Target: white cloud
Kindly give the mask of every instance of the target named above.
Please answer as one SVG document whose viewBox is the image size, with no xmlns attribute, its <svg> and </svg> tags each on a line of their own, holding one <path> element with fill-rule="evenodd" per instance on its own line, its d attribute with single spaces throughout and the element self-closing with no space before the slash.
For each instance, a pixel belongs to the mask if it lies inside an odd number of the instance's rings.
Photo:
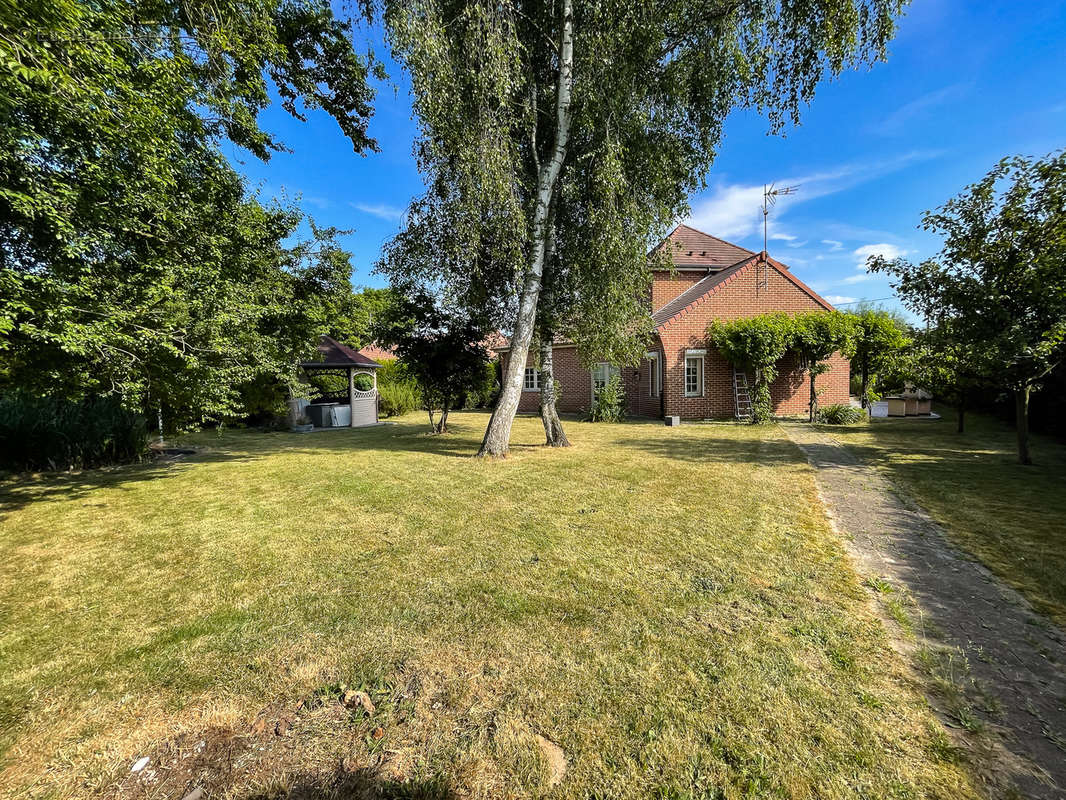
<svg viewBox="0 0 1066 800">
<path fill-rule="evenodd" d="M 827 295 L 824 299 L 828 301 L 829 303 L 834 305 L 851 304 L 857 302 L 857 298 L 849 296 L 839 295 Z"/>
<path fill-rule="evenodd" d="M 899 258 L 907 254 L 908 251 L 895 245 L 888 243 L 878 243 L 872 244 L 864 245 L 854 250 L 853 254 L 857 261 L 856 268 L 865 270 L 867 261 L 871 257 L 879 256 L 887 260 Z"/>
<path fill-rule="evenodd" d="M 867 261 L 870 257 L 879 256 L 889 260 L 905 256 L 909 251 L 890 243 L 876 243 L 862 246 L 854 250 L 852 254 L 855 260 L 855 268 L 858 272 L 833 283 L 835 286 L 852 285 L 874 279 L 877 275 L 867 271 Z"/>
<path fill-rule="evenodd" d="M 830 252 L 840 251 L 843 247 L 843 243 L 840 241 L 829 239 L 823 239 L 820 243 L 830 246 Z"/>
<path fill-rule="evenodd" d="M 709 195 L 695 200 L 692 205 L 692 214 L 686 222 L 693 227 L 719 237 L 739 239 L 757 232 L 762 224 L 763 185 L 726 184 L 720 183 L 712 189 Z M 781 219 L 792 206 L 825 196 L 841 192 L 918 162 L 937 157 L 941 153 L 934 151 L 915 151 L 893 158 L 877 161 L 846 164 L 836 169 L 778 180 L 774 182 L 778 187 L 797 186 L 796 194 L 779 196 L 771 216 L 772 221 Z M 774 231 L 771 238 L 787 240 L 790 234 Z"/>
<path fill-rule="evenodd" d="M 836 283 L 836 285 L 851 285 L 867 281 L 872 279 L 876 276 L 872 273 L 862 272 L 844 278 Z"/>
<path fill-rule="evenodd" d="M 390 222 L 396 222 L 402 219 L 404 214 L 404 210 L 387 204 L 369 204 L 352 202 L 350 204 L 354 209 Z"/>
<path fill-rule="evenodd" d="M 969 83 L 960 83 L 947 86 L 940 89 L 926 93 L 901 106 L 882 120 L 875 128 L 880 134 L 893 135 L 904 131 L 908 122 L 928 110 L 965 94 L 970 87 Z"/>
<path fill-rule="evenodd" d="M 726 185 L 717 187 L 712 196 L 693 205 L 693 212 L 689 219 L 689 224 L 693 227 L 719 237 L 728 239 L 746 236 L 756 231 L 761 223 L 761 209 L 763 186 Z"/>
<path fill-rule="evenodd" d="M 777 240 L 789 242 L 795 241 L 798 238 L 795 236 L 790 234 L 779 232 L 775 232 L 769 235 L 769 239 L 773 240 Z"/>
</svg>

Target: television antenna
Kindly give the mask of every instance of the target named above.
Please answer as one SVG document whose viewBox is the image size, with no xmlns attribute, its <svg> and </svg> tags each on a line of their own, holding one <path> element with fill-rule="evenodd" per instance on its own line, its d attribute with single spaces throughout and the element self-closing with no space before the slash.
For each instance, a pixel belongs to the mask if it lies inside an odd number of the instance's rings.
<svg viewBox="0 0 1066 800">
<path fill-rule="evenodd" d="M 798 191 L 799 185 L 781 187 L 777 187 L 772 183 L 764 186 L 762 210 L 764 221 L 764 243 L 762 263 L 764 268 L 764 272 L 761 282 L 762 288 L 767 288 L 769 279 L 769 266 L 766 260 L 768 256 L 768 218 L 770 210 L 776 203 L 778 198 L 782 196 L 795 195 Z M 759 288 L 760 280 L 757 275 L 757 288 Z"/>
</svg>

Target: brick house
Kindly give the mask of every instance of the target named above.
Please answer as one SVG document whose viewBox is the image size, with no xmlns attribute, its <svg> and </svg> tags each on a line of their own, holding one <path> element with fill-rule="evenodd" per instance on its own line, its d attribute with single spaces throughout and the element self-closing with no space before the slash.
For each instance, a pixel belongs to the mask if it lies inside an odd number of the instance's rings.
<svg viewBox="0 0 1066 800">
<path fill-rule="evenodd" d="M 553 349 L 554 372 L 560 388 L 559 412 L 583 412 L 590 407 L 595 390 L 613 372 L 621 372 L 629 415 L 650 417 L 675 416 L 691 419 L 734 417 L 736 410 L 733 368 L 707 340 L 706 331 L 712 319 L 726 320 L 778 311 L 790 313 L 832 309 L 831 305 L 798 279 L 780 261 L 724 241 L 681 224 L 651 253 L 669 252 L 674 269 L 654 270 L 648 304 L 656 330 L 640 367 L 617 367 L 604 363 L 586 369 L 573 343 L 557 342 Z M 805 414 L 809 393 L 806 374 L 795 355 L 787 354 L 780 365 L 779 375 L 771 387 L 775 415 Z M 815 380 L 821 403 L 848 403 L 850 364 L 839 354 L 834 354 L 828 371 Z M 539 377 L 535 367 L 537 354 L 530 351 L 519 410 L 533 413 L 539 409 Z M 509 354 L 505 348 L 499 348 L 505 360 Z"/>
</svg>

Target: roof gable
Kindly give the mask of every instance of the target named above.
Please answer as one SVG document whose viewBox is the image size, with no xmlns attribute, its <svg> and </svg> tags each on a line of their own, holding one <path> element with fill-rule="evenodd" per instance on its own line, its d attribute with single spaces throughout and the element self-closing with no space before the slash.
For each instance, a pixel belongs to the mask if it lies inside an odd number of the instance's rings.
<svg viewBox="0 0 1066 800">
<path fill-rule="evenodd" d="M 658 328 L 666 323 L 694 302 L 714 290 L 734 276 L 745 266 L 754 262 L 754 257 L 741 260 L 725 269 L 710 274 L 683 292 L 658 310 L 653 313 L 652 318 Z"/>
<path fill-rule="evenodd" d="M 649 254 L 654 256 L 664 252 L 668 252 L 675 268 L 723 269 L 753 255 L 754 252 L 697 230 L 687 225 L 680 224 L 658 245 Z"/>
<path fill-rule="evenodd" d="M 756 254 L 725 269 L 710 274 L 654 313 L 652 317 L 657 329 L 661 329 L 683 316 L 689 308 L 722 289 L 743 272 L 761 262 L 762 257 L 779 274 L 788 280 L 816 303 L 827 310 L 834 310 L 833 306 L 792 274 L 786 266 L 771 257 Z"/>
</svg>

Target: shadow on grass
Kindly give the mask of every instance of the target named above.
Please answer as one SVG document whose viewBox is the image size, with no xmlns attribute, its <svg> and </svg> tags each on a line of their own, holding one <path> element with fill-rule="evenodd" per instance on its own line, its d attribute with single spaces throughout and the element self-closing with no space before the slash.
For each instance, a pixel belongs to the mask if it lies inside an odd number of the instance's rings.
<svg viewBox="0 0 1066 800">
<path fill-rule="evenodd" d="M 245 796 L 243 800 L 350 800 L 365 799 L 386 800 L 455 800 L 457 796 L 445 779 L 439 778 L 425 780 L 395 781 L 384 779 L 372 770 L 362 769 L 351 773 L 340 770 L 330 776 L 305 776 L 286 781 L 287 785 L 277 790 L 269 790 Z"/>
<path fill-rule="evenodd" d="M 441 435 L 430 434 L 428 424 L 409 420 L 368 428 L 346 428 L 305 433 L 251 429 L 231 429 L 222 434 L 205 431 L 183 437 L 176 444 L 195 447 L 199 451 L 194 455 L 71 472 L 23 474 L 0 476 L 0 521 L 9 514 L 34 502 L 58 499 L 64 500 L 79 499 L 99 489 L 120 489 L 132 485 L 168 477 L 208 464 L 252 461 L 285 452 L 296 454 L 354 454 L 367 451 L 403 451 L 455 458 L 469 458 L 476 455 L 480 441 L 479 424 L 453 423 L 451 432 Z M 512 449 L 534 448 L 539 445 L 513 444 Z M 489 418 L 486 412 L 483 416 L 486 426 Z"/>
<path fill-rule="evenodd" d="M 160 460 L 64 473 L 45 473 L 11 476 L 0 481 L 0 522 L 8 514 L 31 503 L 52 499 L 79 499 L 99 489 L 121 489 L 129 485 L 167 477 L 202 464 L 246 460 L 250 454 L 226 452 L 209 452 L 186 457 L 179 460 Z"/>
<path fill-rule="evenodd" d="M 685 436 L 686 430 L 682 427 L 680 435 L 639 438 L 625 441 L 626 446 L 658 458 L 698 463 L 747 463 L 765 465 L 802 465 L 806 463 L 802 454 L 789 440 L 781 438 L 746 438 L 728 433 Z"/>
</svg>

